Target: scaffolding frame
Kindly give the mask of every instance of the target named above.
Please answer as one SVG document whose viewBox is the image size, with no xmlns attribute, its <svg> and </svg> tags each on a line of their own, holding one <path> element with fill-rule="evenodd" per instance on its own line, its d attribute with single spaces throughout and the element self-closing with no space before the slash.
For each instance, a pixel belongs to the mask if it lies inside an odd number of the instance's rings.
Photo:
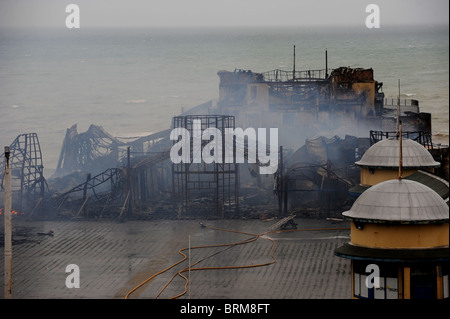
<svg viewBox="0 0 450 319">
<path fill-rule="evenodd" d="M 201 131 L 207 128 L 217 128 L 222 134 L 222 163 L 217 163 L 214 161 L 211 163 L 172 163 L 172 190 L 174 201 L 174 205 L 177 210 L 179 218 L 196 215 L 212 215 L 222 218 L 227 214 L 235 213 L 239 213 L 239 181 L 238 166 L 235 162 L 231 163 L 225 163 L 225 143 L 224 141 L 226 128 L 235 128 L 235 120 L 234 116 L 224 115 L 187 115 L 174 117 L 172 121 L 172 128 L 186 128 L 192 137 L 194 120 L 201 120 Z M 191 138 L 190 143 L 190 159 L 194 158 L 193 140 Z M 202 141 L 202 147 L 208 143 L 210 141 Z M 235 140 L 234 142 L 234 152 L 235 150 Z"/>
</svg>

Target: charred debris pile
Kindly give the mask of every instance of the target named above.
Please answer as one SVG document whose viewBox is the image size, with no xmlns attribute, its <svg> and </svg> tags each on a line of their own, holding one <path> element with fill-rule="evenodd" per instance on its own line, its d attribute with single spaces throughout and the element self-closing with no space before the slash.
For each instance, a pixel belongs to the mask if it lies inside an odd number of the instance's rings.
<svg viewBox="0 0 450 319">
<path fill-rule="evenodd" d="M 18 151 L 22 157 L 13 157 L 13 191 L 14 207 L 27 216 L 55 217 L 59 216 L 99 218 L 257 218 L 283 217 L 293 213 L 306 216 L 333 216 L 352 203 L 352 199 L 347 190 L 359 182 L 359 169 L 354 166 L 355 159 L 369 147 L 369 139 L 346 136 L 344 140 L 336 136 L 330 138 L 320 137 L 306 141 L 305 145 L 295 151 L 280 147 L 279 166 L 275 174 L 259 175 L 258 163 L 233 164 L 228 168 L 223 165 L 174 165 L 168 156 L 173 142 L 169 140 L 169 131 L 130 142 L 122 143 L 112 138 L 100 127 L 92 125 L 86 133 L 77 134 L 75 125 L 68 129 L 61 152 L 60 164 L 55 175 L 47 180 L 43 177 L 42 164 L 37 165 L 42 169 L 30 177 L 27 154 L 23 149 Z"/>
<path fill-rule="evenodd" d="M 173 118 L 170 129 L 145 136 L 130 138 L 114 137 L 100 126 L 91 125 L 85 133 L 78 133 L 76 124 L 66 130 L 55 175 L 46 180 L 43 171 L 44 165 L 36 133 L 20 134 L 11 145 L 11 163 L 13 183 L 13 208 L 22 215 L 39 218 L 53 218 L 60 217 L 137 219 L 168 218 L 279 218 L 294 214 L 298 216 L 339 217 L 341 212 L 351 206 L 356 198 L 347 191 L 360 182 L 360 170 L 355 164 L 372 144 L 394 133 L 398 115 L 405 127 L 404 135 L 426 146 L 436 160 L 442 163 L 441 169 L 435 173 L 448 181 L 448 146 L 435 146 L 431 141 L 431 114 L 420 112 L 417 100 L 385 99 L 381 83 L 373 80 L 373 69 L 338 68 L 330 70 L 291 71 L 276 70 L 264 73 L 256 73 L 242 70 L 220 71 L 219 101 L 205 103 Z M 170 138 L 170 131 L 177 126 L 189 129 L 193 119 L 201 120 L 202 128 L 213 127 L 222 131 L 228 127 L 279 128 L 278 166 L 274 174 L 263 175 L 259 173 L 260 163 L 204 164 L 174 164 L 170 158 L 170 150 L 174 143 Z M 2 155 L 1 177 L 3 181 L 4 164 Z"/>
<path fill-rule="evenodd" d="M 169 140 L 169 130 L 135 141 L 105 147 L 111 140 L 109 135 L 98 135 L 103 129 L 93 124 L 87 132 L 78 134 L 75 126 L 68 129 L 62 148 L 60 165 L 56 175 L 47 180 L 43 176 L 42 156 L 33 158 L 28 150 L 12 148 L 17 151 L 12 160 L 14 214 L 37 218 L 69 217 L 74 218 L 141 218 L 145 219 L 160 218 L 280 218 L 291 214 L 313 217 L 338 217 L 343 209 L 350 207 L 355 199 L 348 191 L 352 187 L 359 184 L 360 169 L 354 164 L 377 139 L 381 137 L 380 132 L 372 132 L 371 138 L 359 138 L 349 135 L 342 139 L 337 136 L 329 138 L 322 136 L 306 140 L 305 144 L 296 150 L 280 148 L 278 169 L 274 175 L 262 175 L 258 173 L 258 164 L 236 164 L 237 170 L 225 169 L 219 165 L 211 165 L 207 170 L 189 169 L 188 164 L 182 167 L 187 170 L 178 171 L 169 158 L 169 152 L 173 142 Z M 77 153 L 82 161 L 65 161 L 67 154 Z M 34 134 L 23 134 L 18 139 L 26 138 L 39 142 Z M 90 171 L 82 170 L 84 164 Z M 12 143 L 18 147 L 24 143 Z"/>
</svg>

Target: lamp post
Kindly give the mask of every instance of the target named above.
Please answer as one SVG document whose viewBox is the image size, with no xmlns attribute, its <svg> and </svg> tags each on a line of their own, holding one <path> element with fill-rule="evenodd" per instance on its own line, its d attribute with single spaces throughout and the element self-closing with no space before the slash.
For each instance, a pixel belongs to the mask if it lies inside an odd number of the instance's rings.
<svg viewBox="0 0 450 319">
<path fill-rule="evenodd" d="M 10 149 L 6 145 L 4 155 L 5 153 L 6 164 L 4 178 L 5 183 L 4 204 L 4 254 L 5 258 L 4 271 L 4 298 L 9 300 L 12 296 L 11 292 L 12 282 L 11 278 L 12 276 L 12 225 L 11 208 L 12 204 L 11 185 L 11 175 L 9 163 L 10 153 Z"/>
</svg>

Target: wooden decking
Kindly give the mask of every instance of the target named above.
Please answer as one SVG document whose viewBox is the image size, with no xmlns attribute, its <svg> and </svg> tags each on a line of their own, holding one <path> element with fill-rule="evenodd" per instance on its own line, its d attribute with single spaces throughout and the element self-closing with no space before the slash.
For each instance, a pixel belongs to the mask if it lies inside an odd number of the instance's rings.
<svg viewBox="0 0 450 319">
<path fill-rule="evenodd" d="M 103 299 L 122 298 L 133 288 L 150 276 L 168 267 L 183 257 L 178 252 L 181 248 L 188 247 L 190 235 L 191 247 L 236 242 L 252 237 L 247 234 L 227 232 L 201 226 L 200 222 L 207 226 L 258 234 L 268 231 L 278 221 L 246 220 L 165 220 L 116 222 L 107 220 L 25 221 L 17 219 L 12 224 L 28 231 L 21 237 L 16 233 L 17 243 L 13 245 L 13 298 L 99 298 Z M 350 298 L 350 261 L 334 256 L 334 249 L 349 241 L 349 230 L 338 229 L 348 227 L 346 222 L 296 218 L 297 230 L 277 233 L 269 233 L 248 244 L 234 246 L 228 249 L 218 248 L 191 249 L 191 264 L 215 253 L 217 254 L 199 263 L 196 267 L 217 267 L 237 265 L 254 265 L 273 261 L 270 254 L 274 240 L 276 247 L 274 252 L 275 262 L 267 266 L 253 268 L 191 271 L 190 298 L 195 299 L 346 299 Z M 128 298 L 155 298 L 164 286 L 176 272 L 188 266 L 188 261 L 162 274 L 131 294 Z M 67 288 L 65 282 L 68 275 L 65 271 L 68 264 L 77 264 L 80 270 L 80 288 Z M 158 297 L 165 300 L 184 291 L 185 280 L 178 276 Z M 45 235 L 51 229 L 54 236 Z M 0 256 L 3 261 L 3 249 Z M 3 262 L 0 269 L 3 274 Z M 3 275 L 0 282 L 3 287 Z M 182 298 L 190 297 L 186 293 Z"/>
</svg>

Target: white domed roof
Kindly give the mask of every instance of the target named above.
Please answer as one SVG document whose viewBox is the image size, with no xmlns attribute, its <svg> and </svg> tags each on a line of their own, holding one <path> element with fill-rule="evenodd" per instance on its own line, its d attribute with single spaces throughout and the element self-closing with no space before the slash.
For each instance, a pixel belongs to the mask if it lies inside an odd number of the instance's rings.
<svg viewBox="0 0 450 319">
<path fill-rule="evenodd" d="M 365 152 L 360 161 L 354 163 L 359 166 L 390 168 L 398 168 L 399 164 L 399 141 L 395 138 L 390 138 L 378 142 L 373 145 Z M 410 139 L 402 139 L 402 167 L 407 169 L 420 168 L 428 168 L 440 166 L 440 163 L 435 161 L 429 151 L 424 146 L 417 142 Z"/>
<path fill-rule="evenodd" d="M 448 222 L 449 216 L 449 207 L 445 201 L 434 191 L 430 188 L 420 183 L 414 181 L 402 179 L 395 179 L 386 181 L 373 186 L 361 194 L 349 211 L 344 212 L 343 215 L 351 219 L 378 222 L 424 223 L 443 222 Z"/>
</svg>

